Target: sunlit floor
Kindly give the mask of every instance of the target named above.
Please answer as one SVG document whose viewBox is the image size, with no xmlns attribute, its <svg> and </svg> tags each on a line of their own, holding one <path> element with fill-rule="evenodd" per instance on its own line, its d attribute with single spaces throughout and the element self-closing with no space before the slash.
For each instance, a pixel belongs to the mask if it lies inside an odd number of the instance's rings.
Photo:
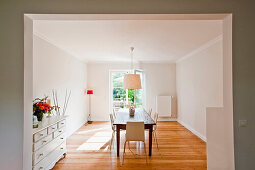
<svg viewBox="0 0 255 170">
<path fill-rule="evenodd" d="M 110 141 L 112 134 L 111 127 L 109 122 L 93 122 L 93 124 L 85 125 L 82 127 L 67 140 L 67 150 L 68 150 L 66 158 L 59 161 L 54 168 L 54 170 L 64 169 L 65 170 L 94 170 L 127 169 L 139 170 L 144 169 L 156 170 L 160 169 L 169 170 L 206 170 L 206 143 L 193 134 L 177 122 L 158 122 L 157 136 L 158 140 L 159 148 L 158 150 L 155 141 L 153 141 L 152 157 L 148 157 L 148 165 L 146 165 L 146 161 L 144 153 L 143 145 L 136 142 L 130 142 L 130 150 L 126 148 L 125 160 L 123 165 L 122 163 L 122 159 L 125 131 L 121 131 L 121 149 L 120 151 L 121 155 L 118 159 L 116 155 L 116 137 L 114 141 L 112 148 L 109 147 Z M 148 152 L 148 132 L 146 132 L 146 147 Z"/>
</svg>

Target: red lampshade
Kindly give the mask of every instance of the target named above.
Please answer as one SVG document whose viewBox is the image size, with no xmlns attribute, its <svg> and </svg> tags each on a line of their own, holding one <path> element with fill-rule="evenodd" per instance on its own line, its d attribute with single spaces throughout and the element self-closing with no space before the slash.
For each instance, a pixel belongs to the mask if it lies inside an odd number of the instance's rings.
<svg viewBox="0 0 255 170">
<path fill-rule="evenodd" d="M 93 94 L 93 90 L 87 90 L 87 94 Z"/>
</svg>

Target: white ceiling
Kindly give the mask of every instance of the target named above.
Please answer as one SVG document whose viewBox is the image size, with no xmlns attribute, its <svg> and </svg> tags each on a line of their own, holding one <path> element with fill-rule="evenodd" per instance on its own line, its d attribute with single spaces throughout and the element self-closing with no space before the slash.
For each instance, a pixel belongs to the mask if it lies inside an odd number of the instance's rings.
<svg viewBox="0 0 255 170">
<path fill-rule="evenodd" d="M 130 61 L 130 48 L 131 46 L 135 47 L 134 54 L 134 60 L 141 62 L 174 62 L 194 51 L 206 43 L 214 39 L 222 34 L 222 21 L 218 20 L 109 20 L 65 21 L 43 20 L 34 21 L 34 34 L 68 52 L 81 60 L 88 62 L 97 62 L 112 61 L 121 62 Z"/>
</svg>

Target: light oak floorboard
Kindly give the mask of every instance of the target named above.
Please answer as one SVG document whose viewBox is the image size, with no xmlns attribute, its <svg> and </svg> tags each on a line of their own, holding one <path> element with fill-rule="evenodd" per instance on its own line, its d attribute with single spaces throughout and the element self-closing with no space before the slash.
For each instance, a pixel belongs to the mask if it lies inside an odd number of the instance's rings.
<svg viewBox="0 0 255 170">
<path fill-rule="evenodd" d="M 54 170 L 129 170 L 127 169 L 139 170 L 206 170 L 207 163 L 206 158 L 206 143 L 177 122 L 172 121 L 170 122 L 158 122 L 157 135 L 159 147 L 158 151 L 155 140 L 153 140 L 152 153 L 151 157 L 148 156 L 148 165 L 146 165 L 146 159 L 145 159 L 143 143 L 140 144 L 136 142 L 130 142 L 130 151 L 127 144 L 124 164 L 122 164 L 122 159 L 124 143 L 125 131 L 121 131 L 121 142 L 120 157 L 116 157 L 116 139 L 115 137 L 111 152 L 109 146 L 112 133 L 110 123 L 108 122 L 93 122 L 93 124 L 87 124 L 81 127 L 80 129 L 67 139 L 67 153 L 66 158 L 62 159 L 55 165 Z M 146 149 L 148 155 L 148 131 L 146 131 Z"/>
</svg>

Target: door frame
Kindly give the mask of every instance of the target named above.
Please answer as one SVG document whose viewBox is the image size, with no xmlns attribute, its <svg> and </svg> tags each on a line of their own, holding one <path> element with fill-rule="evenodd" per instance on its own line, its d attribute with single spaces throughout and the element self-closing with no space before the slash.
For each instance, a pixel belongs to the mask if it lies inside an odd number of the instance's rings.
<svg viewBox="0 0 255 170">
<path fill-rule="evenodd" d="M 109 113 L 112 113 L 113 111 L 112 104 L 113 106 L 113 96 L 112 91 L 113 87 L 112 80 L 112 73 L 115 72 L 126 72 L 126 73 L 130 72 L 130 69 L 110 69 L 109 72 Z"/>
<path fill-rule="evenodd" d="M 219 160 L 221 160 L 221 167 L 231 167 L 229 169 L 234 169 L 234 138 L 233 115 L 233 97 L 232 54 L 232 13 L 224 13 L 222 14 L 24 14 L 24 91 L 24 112 L 23 141 L 23 169 L 32 169 L 32 118 L 33 110 L 32 112 L 33 90 L 33 20 L 74 20 L 78 18 L 81 20 L 154 20 L 221 20 L 223 23 L 223 27 L 225 27 L 225 32 L 223 29 L 223 104 L 223 108 L 208 108 L 207 111 L 207 121 L 211 121 L 208 118 L 219 120 L 218 115 L 225 114 L 220 118 L 222 123 L 220 124 L 222 131 L 212 134 L 214 135 L 212 139 L 208 137 L 208 130 L 207 133 L 207 163 L 208 169 L 213 169 L 215 165 L 219 165 Z M 213 154 L 209 152 L 209 145 L 220 146 L 220 148 L 226 148 L 218 150 L 217 154 Z M 213 140 L 213 138 L 219 138 L 217 141 Z M 222 151 L 228 151 L 226 153 Z"/>
</svg>

